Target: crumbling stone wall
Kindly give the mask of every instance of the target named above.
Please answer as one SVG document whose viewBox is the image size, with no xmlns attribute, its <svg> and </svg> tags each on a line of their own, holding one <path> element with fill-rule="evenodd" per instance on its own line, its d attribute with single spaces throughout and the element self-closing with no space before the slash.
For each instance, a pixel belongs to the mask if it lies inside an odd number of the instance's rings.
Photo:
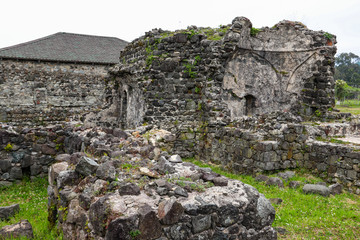
<svg viewBox="0 0 360 240">
<path fill-rule="evenodd" d="M 92 110 L 99 109 L 106 102 L 105 97 L 105 83 L 104 79 L 107 74 L 107 66 L 97 65 L 62 63 L 40 62 L 26 61 L 1 60 L 0 65 L 0 121 L 22 124 L 42 124 L 48 122 L 54 122 L 63 121 L 71 119 L 79 119 L 82 115 Z"/>
<path fill-rule="evenodd" d="M 360 149 L 358 145 L 347 143 L 333 143 L 327 142 L 333 137 L 341 137 L 336 139 L 340 140 L 350 134 L 354 136 L 360 133 L 357 119 L 347 123 L 324 123 L 320 125 L 301 122 L 301 118 L 288 113 L 263 115 L 259 118 L 250 117 L 223 127 L 208 124 L 203 126 L 187 125 L 186 130 L 173 130 L 178 133 L 174 146 L 174 151 L 183 156 L 194 157 L 203 161 L 220 165 L 226 170 L 237 173 L 243 173 L 252 175 L 263 172 L 271 172 L 285 169 L 306 168 L 329 183 L 340 183 L 351 192 L 360 194 Z"/>
<path fill-rule="evenodd" d="M 336 37 L 329 34 L 310 30 L 300 23 L 287 21 L 282 21 L 271 28 L 253 29 L 250 21 L 242 16 L 234 19 L 231 25 L 212 30 L 194 27 L 190 27 L 186 30 L 173 32 L 154 30 L 135 40 L 122 51 L 120 57 L 121 63 L 111 70 L 112 79 L 117 85 L 113 98 L 114 107 L 108 112 L 113 115 L 112 124 L 127 128 L 141 125 L 145 122 L 164 126 L 170 123 L 201 121 L 227 123 L 247 115 L 262 114 L 277 111 L 291 111 L 299 114 L 312 114 L 317 110 L 323 112 L 334 106 L 334 60 Z M 106 119 L 106 112 L 101 118 Z"/>
<path fill-rule="evenodd" d="M 23 179 L 26 176 L 45 176 L 48 172 L 48 168 L 55 160 L 56 155 L 64 152 L 64 143 L 66 136 L 66 132 L 60 125 L 47 127 L 29 129 L 29 128 L 15 130 L 12 126 L 2 124 L 0 127 L 0 185 L 7 185 L 14 181 Z"/>
</svg>

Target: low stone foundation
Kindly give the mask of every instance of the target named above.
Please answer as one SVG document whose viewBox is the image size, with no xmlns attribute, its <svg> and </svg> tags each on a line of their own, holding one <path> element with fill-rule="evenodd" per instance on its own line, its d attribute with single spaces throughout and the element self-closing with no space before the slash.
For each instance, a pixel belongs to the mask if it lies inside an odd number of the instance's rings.
<svg viewBox="0 0 360 240">
<path fill-rule="evenodd" d="M 177 138 L 174 144 L 174 152 L 187 157 L 195 157 L 203 161 L 220 165 L 227 171 L 254 175 L 258 173 L 276 171 L 285 169 L 306 168 L 330 183 L 340 183 L 350 191 L 360 195 L 360 145 L 348 143 L 341 143 L 341 139 L 349 134 L 354 135 L 359 134 L 358 120 L 354 118 L 353 122 L 337 123 L 311 123 L 302 122 L 300 118 L 287 113 L 278 113 L 257 117 L 245 118 L 241 121 L 235 122 L 227 126 L 220 127 L 215 124 L 204 122 L 182 125 L 177 128 Z M 339 137 L 334 139 L 331 137 Z"/>
</svg>

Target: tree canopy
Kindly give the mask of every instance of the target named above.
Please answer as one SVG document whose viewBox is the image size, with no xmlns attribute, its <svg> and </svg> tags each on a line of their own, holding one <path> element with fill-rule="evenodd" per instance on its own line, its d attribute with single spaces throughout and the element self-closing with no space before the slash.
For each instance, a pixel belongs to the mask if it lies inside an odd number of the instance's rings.
<svg viewBox="0 0 360 240">
<path fill-rule="evenodd" d="M 345 81 L 349 86 L 356 87 L 360 87 L 360 57 L 355 54 L 350 52 L 351 53 L 342 53 L 338 55 L 335 59 L 335 80 L 339 80 L 340 79 Z"/>
</svg>

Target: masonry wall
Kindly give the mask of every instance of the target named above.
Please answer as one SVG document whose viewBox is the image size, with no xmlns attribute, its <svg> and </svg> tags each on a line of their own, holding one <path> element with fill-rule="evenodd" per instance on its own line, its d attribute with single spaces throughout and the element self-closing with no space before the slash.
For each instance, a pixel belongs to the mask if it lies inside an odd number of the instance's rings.
<svg viewBox="0 0 360 240">
<path fill-rule="evenodd" d="M 25 61 L 2 60 L 0 62 L 0 121 L 22 124 L 43 124 L 47 122 L 54 122 L 81 118 L 81 115 L 101 107 L 105 102 L 105 83 L 104 79 L 107 74 L 107 66 L 97 65 L 41 62 Z"/>
<path fill-rule="evenodd" d="M 48 168 L 55 160 L 56 155 L 64 152 L 64 143 L 66 136 L 64 129 L 60 125 L 49 127 L 36 128 L 20 130 L 15 131 L 11 126 L 5 125 L 0 125 L 0 185 L 10 184 L 16 180 L 20 180 L 26 176 L 47 176 Z"/>
<path fill-rule="evenodd" d="M 316 126 L 302 123 L 294 118 L 286 118 L 287 113 L 282 115 L 278 115 L 261 118 L 249 118 L 225 127 L 220 127 L 208 124 L 188 126 L 184 129 L 178 129 L 177 139 L 174 144 L 174 151 L 183 156 L 196 158 L 202 161 L 220 165 L 227 171 L 252 175 L 264 172 L 272 172 L 287 169 L 304 168 L 308 169 L 329 183 L 340 183 L 350 191 L 360 194 L 360 150 L 359 146 L 348 144 L 337 144 L 328 142 L 332 136 L 343 137 L 349 133 L 359 134 L 358 126 L 356 122 L 352 124 L 329 124 L 325 126 Z"/>
</svg>

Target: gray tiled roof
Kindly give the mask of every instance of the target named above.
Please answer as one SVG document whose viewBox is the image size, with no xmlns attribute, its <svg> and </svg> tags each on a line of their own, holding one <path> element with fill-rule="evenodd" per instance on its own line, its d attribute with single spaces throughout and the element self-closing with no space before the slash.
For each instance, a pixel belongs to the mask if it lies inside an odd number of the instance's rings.
<svg viewBox="0 0 360 240">
<path fill-rule="evenodd" d="M 46 61 L 73 62 L 106 64 L 113 64 L 119 62 L 120 51 L 127 45 L 126 41 L 113 37 L 106 37 L 87 35 L 60 32 L 55 34 L 28 42 L 5 48 L 0 49 L 0 58 L 9 59 L 39 60 Z"/>
</svg>

